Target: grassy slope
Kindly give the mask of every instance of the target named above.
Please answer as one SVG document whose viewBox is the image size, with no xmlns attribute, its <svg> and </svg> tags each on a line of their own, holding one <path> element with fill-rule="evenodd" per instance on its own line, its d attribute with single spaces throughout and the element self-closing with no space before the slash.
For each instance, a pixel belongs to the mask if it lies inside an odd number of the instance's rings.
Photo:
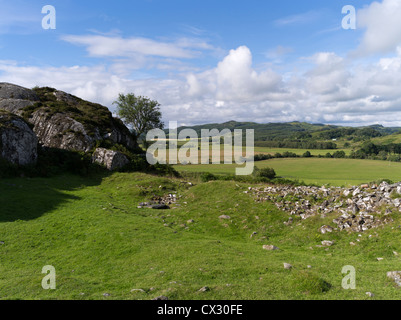
<svg viewBox="0 0 401 320">
<path fill-rule="evenodd" d="M 200 184 L 189 189 L 178 180 L 172 180 L 141 174 L 127 174 L 117 173 L 107 177 L 82 178 L 69 176 L 46 179 L 18 179 L 0 180 L 0 241 L 5 241 L 0 247 L 0 299 L 149 299 L 165 294 L 171 299 L 367 299 L 366 291 L 374 292 L 376 299 L 399 299 L 401 294 L 386 278 L 386 272 L 400 269 L 400 258 L 392 254 L 394 250 L 401 252 L 400 219 L 397 215 L 394 224 L 362 234 L 356 247 L 350 247 L 349 242 L 358 240 L 358 234 L 335 233 L 323 236 L 317 232 L 321 225 L 330 224 L 333 217 L 317 218 L 302 222 L 295 220 L 294 227 L 287 227 L 282 223 L 288 220 L 288 214 L 279 211 L 270 203 L 257 204 L 245 191 L 249 185 L 222 181 Z M 136 208 L 138 202 L 148 199 L 153 194 L 167 193 L 177 189 L 182 196 L 179 208 L 167 211 Z M 57 273 L 57 289 L 50 291 L 41 289 L 42 269 L 43 265 L 54 265 Z M 341 270 L 344 265 L 353 265 L 357 271 L 357 290 L 345 290 L 341 288 L 342 277 Z M 328 249 L 314 247 L 324 240 L 335 240 L 336 244 Z M 280 247 L 280 251 L 268 252 L 262 249 L 262 244 L 273 244 Z M 324 286 L 323 280 L 331 284 L 331 290 L 321 293 Z M 290 272 L 282 267 L 284 262 L 291 263 L 294 267 Z M 231 215 L 231 220 L 220 221 L 218 217 L 223 214 Z M 211 290 L 202 294 L 197 291 L 207 285 Z M 196 223 L 186 224 L 187 219 L 194 219 Z M 143 288 L 144 293 L 130 290 Z M 250 238 L 251 232 L 258 232 L 254 238 Z M 377 262 L 376 257 L 384 257 L 383 261 Z M 103 297 L 104 292 L 111 295 L 107 298 Z"/>
<path fill-rule="evenodd" d="M 369 160 L 339 159 L 313 158 L 287 158 L 285 159 L 274 159 L 265 161 L 255 162 L 255 166 L 259 168 L 268 167 L 274 168 L 278 176 L 299 180 L 307 183 L 326 184 L 330 184 L 338 186 L 347 185 L 354 185 L 371 182 L 380 179 L 389 179 L 395 181 L 401 181 L 401 163 Z M 216 165 L 191 165 L 185 166 L 179 165 L 174 167 L 179 171 L 184 172 L 200 172 L 207 171 L 216 174 L 234 174 L 236 165 L 226 165 L 218 164 Z"/>
<path fill-rule="evenodd" d="M 383 145 L 394 143 L 401 143 L 401 134 L 397 133 L 390 135 L 388 135 L 383 137 L 379 137 L 371 139 L 372 142 L 376 144 Z"/>
</svg>

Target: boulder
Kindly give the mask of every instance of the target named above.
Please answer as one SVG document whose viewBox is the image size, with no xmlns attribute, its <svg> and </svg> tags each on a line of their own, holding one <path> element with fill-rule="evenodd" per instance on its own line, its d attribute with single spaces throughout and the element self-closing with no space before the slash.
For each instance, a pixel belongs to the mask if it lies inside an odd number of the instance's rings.
<svg viewBox="0 0 401 320">
<path fill-rule="evenodd" d="M 37 159 L 37 149 L 38 141 L 36 136 L 32 130 L 24 120 L 16 115 L 0 110 L 0 156 L 13 164 L 24 165 L 34 164 Z"/>
<path fill-rule="evenodd" d="M 100 164 L 104 166 L 109 170 L 113 171 L 121 168 L 129 164 L 129 161 L 127 157 L 123 154 L 121 152 L 109 150 L 104 148 L 97 148 L 93 154 L 92 157 L 92 162 Z"/>
</svg>

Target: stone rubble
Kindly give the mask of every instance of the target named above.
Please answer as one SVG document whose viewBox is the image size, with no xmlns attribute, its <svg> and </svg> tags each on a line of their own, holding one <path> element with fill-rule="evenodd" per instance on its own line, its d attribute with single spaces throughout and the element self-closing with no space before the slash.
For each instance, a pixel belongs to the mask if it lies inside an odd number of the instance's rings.
<svg viewBox="0 0 401 320">
<path fill-rule="evenodd" d="M 162 209 L 170 209 L 170 205 L 176 204 L 177 198 L 177 194 L 173 192 L 163 196 L 153 196 L 151 200 L 147 202 L 143 202 L 139 203 L 138 207 L 139 209 L 143 208 Z"/>
<path fill-rule="evenodd" d="M 283 223 L 287 225 L 292 224 L 293 220 L 292 216 L 298 216 L 304 220 L 319 215 L 323 218 L 330 214 L 336 216 L 333 221 L 337 228 L 325 225 L 321 227 L 319 231 L 324 234 L 338 230 L 345 230 L 355 232 L 361 232 L 384 225 L 393 221 L 390 216 L 393 213 L 401 212 L 401 182 L 390 184 L 384 181 L 378 185 L 376 184 L 366 184 L 359 186 L 355 186 L 348 188 L 334 187 L 296 186 L 274 186 L 258 187 L 254 188 L 250 187 L 244 193 L 252 194 L 257 202 L 271 201 L 281 210 L 289 213 L 290 217 L 288 221 Z"/>
</svg>

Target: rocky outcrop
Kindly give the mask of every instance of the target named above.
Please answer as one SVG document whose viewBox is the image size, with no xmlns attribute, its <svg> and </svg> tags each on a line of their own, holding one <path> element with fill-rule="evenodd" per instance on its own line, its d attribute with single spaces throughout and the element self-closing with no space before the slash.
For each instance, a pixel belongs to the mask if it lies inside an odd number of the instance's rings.
<svg viewBox="0 0 401 320">
<path fill-rule="evenodd" d="M 72 151 L 82 151 L 87 152 L 93 149 L 99 141 L 107 141 L 107 145 L 119 144 L 131 150 L 137 150 L 138 146 L 135 139 L 124 124 L 118 119 L 114 118 L 109 110 L 105 107 L 98 104 L 89 102 L 67 93 L 49 87 L 29 89 L 7 83 L 0 83 L 0 109 L 6 110 L 13 113 L 23 116 L 25 120 L 33 125 L 33 130 L 37 136 L 40 144 L 46 147 L 59 148 Z"/>
<path fill-rule="evenodd" d="M 13 164 L 24 165 L 34 164 L 37 159 L 37 149 L 38 141 L 36 136 L 32 130 L 23 119 L 15 115 L 5 111 L 0 111 L 0 156 Z"/>
<path fill-rule="evenodd" d="M 8 111 L 17 114 L 21 114 L 23 109 L 27 107 L 32 106 L 39 101 L 39 98 L 34 91 L 15 85 L 7 83 L 0 83 L 0 109 Z"/>
<path fill-rule="evenodd" d="M 127 157 L 123 154 L 119 152 L 110 150 L 103 148 L 97 148 L 93 154 L 92 157 L 92 161 L 99 164 L 104 166 L 109 170 L 115 170 L 120 169 L 129 164 L 129 161 Z"/>
<path fill-rule="evenodd" d="M 100 135 L 89 136 L 83 124 L 64 114 L 57 113 L 49 117 L 47 114 L 46 110 L 39 109 L 33 113 L 29 120 L 34 126 L 34 130 L 38 137 L 40 142 L 43 146 L 68 150 L 73 151 L 80 151 L 89 152 L 93 147 L 97 140 L 101 140 Z"/>
<path fill-rule="evenodd" d="M 379 185 L 375 184 L 356 186 L 350 188 L 301 186 L 297 187 L 291 186 L 271 186 L 260 188 L 250 188 L 244 193 L 250 193 L 254 195 L 257 202 L 270 201 L 274 202 L 277 207 L 293 216 L 297 216 L 304 220 L 314 216 L 319 215 L 324 218 L 329 214 L 336 216 L 333 221 L 337 228 L 325 225 L 318 230 L 323 234 L 331 232 L 335 230 L 345 230 L 357 232 L 362 232 L 388 223 L 393 221 L 391 217 L 391 213 L 401 212 L 401 182 L 394 184 L 390 184 L 383 182 Z M 291 225 L 293 220 L 291 216 L 289 221 L 284 224 Z"/>
</svg>

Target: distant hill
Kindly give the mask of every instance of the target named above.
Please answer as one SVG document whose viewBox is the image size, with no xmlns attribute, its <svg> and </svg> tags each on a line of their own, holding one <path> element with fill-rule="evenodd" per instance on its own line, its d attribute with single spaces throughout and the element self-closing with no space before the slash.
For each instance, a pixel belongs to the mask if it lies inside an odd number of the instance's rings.
<svg viewBox="0 0 401 320">
<path fill-rule="evenodd" d="M 379 124 L 361 127 L 349 127 L 333 125 L 319 124 L 314 124 L 303 122 L 271 123 L 262 124 L 253 122 L 245 122 L 230 121 L 223 123 L 215 123 L 200 125 L 178 127 L 179 131 L 183 129 L 190 128 L 196 131 L 199 137 L 202 129 L 217 129 L 220 131 L 224 129 L 228 129 L 232 130 L 237 129 L 255 129 L 255 141 L 324 141 L 335 140 L 344 138 L 350 141 L 356 140 L 357 141 L 390 135 L 401 131 L 401 127 L 385 127 Z"/>
</svg>

